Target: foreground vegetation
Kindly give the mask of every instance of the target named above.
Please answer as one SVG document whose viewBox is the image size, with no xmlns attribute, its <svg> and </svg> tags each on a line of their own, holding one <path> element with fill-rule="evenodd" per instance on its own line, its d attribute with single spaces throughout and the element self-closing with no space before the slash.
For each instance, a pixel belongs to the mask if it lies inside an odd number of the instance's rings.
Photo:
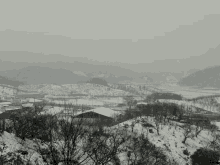
<svg viewBox="0 0 220 165">
<path fill-rule="evenodd" d="M 167 165 L 178 164 L 162 150 L 154 145 L 148 138 L 144 132 L 140 134 L 135 134 L 134 128 L 136 124 L 140 124 L 144 127 L 149 128 L 156 131 L 157 135 L 160 135 L 162 127 L 166 125 L 170 125 L 173 121 L 181 123 L 181 129 L 183 130 L 182 143 L 185 145 L 188 139 L 193 138 L 198 138 L 202 131 L 207 130 L 209 131 L 213 138 L 210 140 L 210 144 L 207 148 L 206 152 L 199 150 L 192 157 L 191 155 L 192 164 L 198 162 L 199 153 L 209 153 L 215 156 L 211 161 L 209 157 L 207 160 L 214 162 L 218 161 L 218 157 L 220 146 L 220 138 L 217 126 L 211 123 L 208 118 L 199 114 L 195 114 L 190 107 L 179 106 L 179 105 L 172 103 L 160 103 L 158 102 L 133 108 L 134 100 L 130 98 L 127 98 L 129 108 L 121 115 L 116 116 L 111 120 L 101 120 L 97 118 L 93 120 L 88 120 L 88 118 L 82 116 L 78 118 L 67 115 L 59 118 L 56 115 L 42 114 L 45 105 L 36 104 L 34 108 L 23 108 L 19 111 L 14 111 L 5 118 L 1 119 L 0 129 L 2 132 L 6 131 L 10 133 L 14 133 L 16 137 L 21 139 L 20 143 L 24 143 L 28 140 L 32 140 L 36 146 L 32 149 L 41 154 L 44 164 L 63 165 L 82 165 L 86 164 L 103 165 L 113 164 L 117 165 L 122 164 L 122 161 L 129 165 Z M 121 128 L 119 124 L 132 119 L 131 125 L 125 125 Z M 0 160 L 4 163 L 8 161 L 3 155 Z M 154 124 L 150 123 L 147 118 L 153 119 Z M 66 105 L 69 110 L 72 105 Z M 73 106 L 72 108 L 73 112 L 75 110 Z M 90 118 L 94 118 L 94 116 L 90 116 Z M 131 132 L 129 131 L 128 127 L 130 128 Z"/>
</svg>

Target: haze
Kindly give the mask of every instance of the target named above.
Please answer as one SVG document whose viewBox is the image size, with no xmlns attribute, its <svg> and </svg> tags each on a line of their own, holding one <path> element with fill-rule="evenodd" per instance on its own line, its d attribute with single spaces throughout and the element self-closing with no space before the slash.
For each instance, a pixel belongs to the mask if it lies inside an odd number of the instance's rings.
<svg viewBox="0 0 220 165">
<path fill-rule="evenodd" d="M 161 60 L 175 59 L 175 66 L 177 66 L 186 59 L 204 54 L 211 48 L 217 47 L 220 42 L 220 35 L 219 31 L 220 27 L 220 1 L 204 1 L 200 0 L 190 1 L 179 1 L 175 0 L 159 1 L 104 1 L 54 1 L 49 0 L 45 1 L 6 1 L 2 2 L 0 7 L 1 31 L 1 51 L 26 51 L 39 53 L 47 55 L 52 54 L 58 54 L 71 57 L 85 57 L 89 60 L 104 62 L 115 62 L 124 63 L 137 64 L 141 63 L 143 64 L 155 62 L 160 63 Z M 0 59 L 5 60 L 18 62 L 27 60 L 27 58 L 21 58 L 19 55 L 11 57 L 4 57 L 3 52 Z M 199 69 L 206 67 L 204 64 L 198 64 Z M 213 59 L 211 65 L 217 64 L 216 59 Z M 28 62 L 33 62 L 32 57 Z M 191 64 L 189 70 L 195 64 Z"/>
</svg>

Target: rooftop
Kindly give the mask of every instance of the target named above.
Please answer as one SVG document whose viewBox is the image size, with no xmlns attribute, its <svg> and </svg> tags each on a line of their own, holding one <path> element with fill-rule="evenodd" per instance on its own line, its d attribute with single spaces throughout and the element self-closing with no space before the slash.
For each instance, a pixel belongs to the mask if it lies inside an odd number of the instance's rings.
<svg viewBox="0 0 220 165">
<path fill-rule="evenodd" d="M 76 115 L 76 116 L 82 114 L 90 112 L 94 112 L 101 115 L 108 117 L 111 117 L 116 114 L 120 114 L 120 112 L 112 110 L 113 109 L 102 107 L 98 107 L 100 108 L 94 108 L 96 109 L 89 110 L 82 112 L 78 112 Z"/>
</svg>

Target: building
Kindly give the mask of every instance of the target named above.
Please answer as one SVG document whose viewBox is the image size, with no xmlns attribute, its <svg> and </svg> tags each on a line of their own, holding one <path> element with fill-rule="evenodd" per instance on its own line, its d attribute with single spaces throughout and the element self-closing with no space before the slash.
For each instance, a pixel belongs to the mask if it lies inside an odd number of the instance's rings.
<svg viewBox="0 0 220 165">
<path fill-rule="evenodd" d="M 136 106 L 139 108 L 142 108 L 146 106 L 147 105 L 149 104 L 145 102 L 139 102 L 139 104 L 138 102 Z"/>
<path fill-rule="evenodd" d="M 77 114 L 73 115 L 75 118 L 83 118 L 88 120 L 86 121 L 90 121 L 99 120 L 104 123 L 108 123 L 116 119 L 116 115 L 118 115 L 122 114 L 117 111 L 111 110 L 113 109 L 102 107 L 98 107 L 100 108 L 97 108 L 89 110 L 82 112 L 78 112 Z"/>
</svg>

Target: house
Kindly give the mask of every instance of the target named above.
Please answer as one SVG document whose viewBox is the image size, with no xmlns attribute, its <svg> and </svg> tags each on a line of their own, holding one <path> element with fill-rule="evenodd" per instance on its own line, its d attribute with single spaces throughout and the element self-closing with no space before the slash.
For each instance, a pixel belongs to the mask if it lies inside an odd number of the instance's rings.
<svg viewBox="0 0 220 165">
<path fill-rule="evenodd" d="M 87 119 L 87 121 L 101 120 L 101 122 L 107 123 L 114 120 L 117 114 L 118 115 L 122 114 L 117 111 L 115 111 L 109 108 L 102 107 L 98 107 L 98 108 L 93 109 L 82 112 L 79 112 L 74 115 L 73 114 L 74 118 L 82 118 Z"/>
<path fill-rule="evenodd" d="M 115 115 L 120 114 L 118 111 L 115 111 L 109 108 L 102 107 L 98 107 L 98 108 L 93 109 L 82 112 L 78 112 L 75 116 L 83 116 L 85 118 L 90 117 L 88 118 L 92 117 L 89 115 L 92 114 L 97 117 L 99 117 L 103 116 L 105 118 L 114 118 Z"/>
<path fill-rule="evenodd" d="M 103 107 L 99 107 L 94 109 L 83 111 L 76 111 L 73 113 L 65 113 L 64 111 L 60 113 L 58 113 L 55 115 L 59 118 L 57 119 L 66 119 L 70 121 L 73 120 L 77 120 L 82 118 L 86 120 L 84 121 L 90 122 L 99 120 L 100 121 L 104 123 L 109 123 L 115 119 L 115 115 L 120 115 L 120 113 L 111 109 Z"/>
<path fill-rule="evenodd" d="M 147 103 L 145 102 L 141 102 L 137 103 L 137 105 L 147 105 Z"/>
<path fill-rule="evenodd" d="M 146 106 L 147 105 L 149 104 L 145 102 L 140 102 L 138 103 L 137 103 L 136 107 L 138 108 L 142 108 Z"/>
</svg>

